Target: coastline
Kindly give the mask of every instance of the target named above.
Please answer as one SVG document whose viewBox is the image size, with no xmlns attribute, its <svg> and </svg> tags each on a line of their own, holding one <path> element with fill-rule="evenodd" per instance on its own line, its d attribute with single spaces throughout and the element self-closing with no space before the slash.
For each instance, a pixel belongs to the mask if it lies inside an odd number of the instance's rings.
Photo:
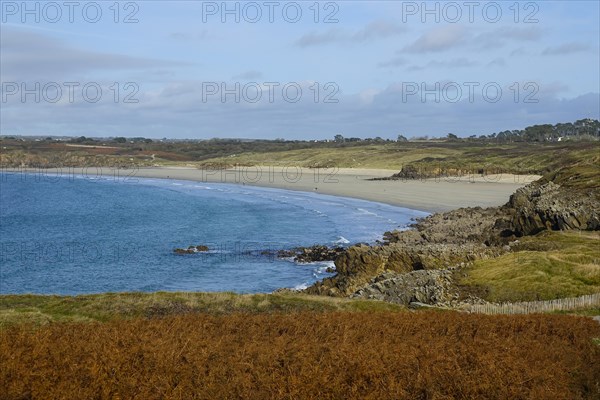
<svg viewBox="0 0 600 400">
<path fill-rule="evenodd" d="M 187 180 L 200 182 L 237 184 L 309 192 L 367 200 L 431 213 L 448 211 L 463 207 L 490 207 L 504 205 L 514 191 L 539 178 L 539 176 L 503 174 L 484 177 L 477 176 L 449 177 L 419 180 L 373 181 L 368 179 L 388 177 L 397 172 L 393 170 L 373 169 L 313 169 L 294 167 L 253 166 L 230 169 L 201 169 L 185 167 L 151 167 L 132 170 L 131 177 Z"/>
<path fill-rule="evenodd" d="M 168 167 L 148 167 L 125 169 L 117 169 L 106 167 L 78 167 L 37 169 L 29 168 L 6 170 L 6 172 L 20 172 L 44 175 L 80 175 L 92 177 L 102 177 L 123 181 L 133 181 L 137 178 L 170 179 L 208 183 L 224 183 L 307 192 L 364 200 L 431 213 L 451 211 L 463 207 L 492 207 L 504 205 L 516 190 L 540 178 L 536 175 L 523 175 L 501 174 L 482 176 L 475 175 L 409 180 L 371 180 L 389 177 L 398 170 L 378 169 L 333 168 L 320 168 L 314 169 L 297 167 L 259 166 L 239 167 L 228 169 L 202 169 L 184 166 L 170 166 Z"/>
</svg>

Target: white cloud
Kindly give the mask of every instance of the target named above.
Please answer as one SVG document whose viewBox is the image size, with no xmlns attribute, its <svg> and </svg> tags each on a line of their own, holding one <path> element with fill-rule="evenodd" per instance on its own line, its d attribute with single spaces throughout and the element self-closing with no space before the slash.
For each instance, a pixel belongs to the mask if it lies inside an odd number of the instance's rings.
<svg viewBox="0 0 600 400">
<path fill-rule="evenodd" d="M 233 79 L 236 80 L 253 80 L 262 78 L 263 74 L 259 71 L 253 70 L 249 70 L 234 76 Z"/>
<path fill-rule="evenodd" d="M 488 67 L 502 67 L 506 66 L 506 62 L 505 62 L 504 58 L 499 57 L 494 59 L 487 64 Z"/>
<path fill-rule="evenodd" d="M 442 27 L 432 29 L 419 37 L 415 42 L 405 48 L 404 51 L 412 53 L 416 53 L 439 52 L 451 49 L 464 43 L 467 37 L 467 33 L 464 27 L 457 25 L 447 25 Z"/>
<path fill-rule="evenodd" d="M 378 67 L 385 68 L 391 68 L 403 66 L 407 64 L 408 62 L 405 58 L 397 56 L 389 60 L 382 62 L 378 63 Z"/>
<path fill-rule="evenodd" d="M 434 60 L 424 65 L 418 66 L 419 65 L 414 65 L 408 68 L 408 70 L 413 71 L 425 70 L 432 68 L 441 68 L 448 69 L 463 68 L 472 67 L 478 65 L 478 63 L 463 57 L 458 58 L 447 60 Z"/>
<path fill-rule="evenodd" d="M 332 43 L 357 43 L 370 41 L 378 39 L 391 37 L 403 34 L 407 29 L 403 26 L 386 20 L 377 20 L 370 23 L 362 29 L 353 32 L 337 28 L 333 28 L 321 33 L 317 32 L 310 32 L 302 36 L 295 41 L 295 45 L 301 47 L 307 47 Z"/>
<path fill-rule="evenodd" d="M 556 46 L 547 47 L 542 53 L 544 55 L 563 55 L 576 53 L 583 52 L 590 50 L 590 47 L 587 45 L 575 42 L 569 42 L 571 43 L 566 43 Z"/>
<path fill-rule="evenodd" d="M 170 84 L 162 90 L 144 91 L 139 94 L 140 104 L 116 104 L 111 101 L 94 104 L 79 103 L 74 105 L 38 104 L 15 102 L 3 106 L 2 134 L 49 134 L 98 136 L 194 137 L 309 138 L 330 137 L 340 132 L 347 136 L 369 136 L 396 137 L 398 129 L 409 135 L 442 135 L 449 131 L 464 135 L 489 133 L 510 128 L 520 128 L 536 123 L 552 123 L 560 121 L 572 121 L 586 117 L 598 118 L 599 94 L 595 93 L 565 100 L 558 97 L 565 87 L 562 83 L 540 85 L 542 89 L 537 95 L 538 103 L 515 102 L 509 87 L 503 87 L 504 96 L 496 103 L 485 101 L 477 89 L 474 103 L 469 102 L 466 88 L 458 101 L 448 101 L 442 93 L 441 102 L 435 102 L 430 92 L 423 103 L 420 95 L 403 96 L 401 83 L 390 84 L 384 91 L 371 88 L 353 94 L 338 94 L 339 103 L 326 104 L 322 100 L 316 103 L 309 88 L 313 82 L 302 82 L 304 97 L 297 103 L 290 103 L 283 100 L 278 90 L 274 103 L 265 100 L 257 103 L 235 102 L 232 97 L 224 104 L 218 95 L 206 101 L 202 100 L 201 81 L 184 81 Z M 454 99 L 455 91 L 445 95 Z"/>
<path fill-rule="evenodd" d="M 162 60 L 82 49 L 70 45 L 61 39 L 24 29 L 16 29 L 7 26 L 2 28 L 2 34 L 0 38 L 0 44 L 2 48 L 2 56 L 0 60 L 3 81 L 20 81 L 49 80 L 61 78 L 75 79 L 82 74 L 92 71 L 107 70 L 124 70 L 160 68 L 185 64 Z"/>
</svg>

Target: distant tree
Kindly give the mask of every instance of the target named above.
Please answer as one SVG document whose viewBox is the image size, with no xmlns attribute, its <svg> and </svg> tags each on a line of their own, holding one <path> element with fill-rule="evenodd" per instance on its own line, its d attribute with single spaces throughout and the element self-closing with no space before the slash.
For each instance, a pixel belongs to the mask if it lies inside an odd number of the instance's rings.
<svg viewBox="0 0 600 400">
<path fill-rule="evenodd" d="M 154 141 L 152 140 L 153 139 L 148 138 L 144 139 L 144 142 L 147 143 L 151 143 Z"/>
<path fill-rule="evenodd" d="M 126 143 L 127 141 L 128 140 L 124 137 L 115 137 L 113 140 L 114 142 L 119 143 Z"/>
<path fill-rule="evenodd" d="M 86 141 L 88 139 L 84 136 L 79 136 L 81 137 L 74 138 L 70 140 L 70 142 L 77 143 L 82 143 Z"/>
<path fill-rule="evenodd" d="M 338 134 L 334 136 L 334 141 L 337 142 L 344 142 L 344 137 L 340 134 Z"/>
<path fill-rule="evenodd" d="M 451 140 L 457 140 L 458 138 L 458 136 L 452 133 L 448 133 L 447 136 L 448 139 Z"/>
<path fill-rule="evenodd" d="M 401 134 L 399 134 L 397 138 L 397 142 L 406 142 L 409 140 L 406 137 Z"/>
<path fill-rule="evenodd" d="M 544 141 L 549 140 L 556 136 L 557 136 L 555 130 L 553 126 L 549 124 L 542 125 L 535 125 L 525 128 L 524 139 L 528 141 Z"/>
</svg>

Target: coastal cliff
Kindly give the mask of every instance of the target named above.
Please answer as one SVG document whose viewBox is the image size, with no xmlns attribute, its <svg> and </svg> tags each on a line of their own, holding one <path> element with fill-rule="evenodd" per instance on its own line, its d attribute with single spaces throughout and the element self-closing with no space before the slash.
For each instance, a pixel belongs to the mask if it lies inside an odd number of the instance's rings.
<svg viewBox="0 0 600 400">
<path fill-rule="evenodd" d="M 600 167 L 590 164 L 564 168 L 546 175 L 541 179 L 516 191 L 504 206 L 488 208 L 463 208 L 448 212 L 434 214 L 418 221 L 407 230 L 386 232 L 383 243 L 375 246 L 359 245 L 350 247 L 335 259 L 337 275 L 319 282 L 306 289 L 307 293 L 333 296 L 374 298 L 404 304 L 416 301 L 429 304 L 443 304 L 454 301 L 478 302 L 468 293 L 464 293 L 452 278 L 455 271 L 477 260 L 496 257 L 508 252 L 520 237 L 533 235 L 545 230 L 600 230 Z"/>
</svg>

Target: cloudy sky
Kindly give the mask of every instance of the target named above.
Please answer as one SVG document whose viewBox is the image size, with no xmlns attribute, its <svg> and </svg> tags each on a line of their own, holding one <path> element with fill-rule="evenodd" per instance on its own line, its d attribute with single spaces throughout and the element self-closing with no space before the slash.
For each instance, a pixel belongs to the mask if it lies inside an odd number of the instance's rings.
<svg viewBox="0 0 600 400">
<path fill-rule="evenodd" d="M 67 7 L 62 3 L 1 1 L 1 111 L 0 134 L 114 136 L 189 138 L 234 137 L 304 139 L 330 138 L 339 133 L 347 137 L 441 136 L 451 132 L 464 136 L 522 128 L 531 124 L 566 122 L 584 118 L 599 118 L 600 10 L 598 1 L 472 2 L 339 1 L 335 2 L 246 2 L 152 1 L 120 2 L 116 8 L 113 1 L 79 2 Z"/>
</svg>

